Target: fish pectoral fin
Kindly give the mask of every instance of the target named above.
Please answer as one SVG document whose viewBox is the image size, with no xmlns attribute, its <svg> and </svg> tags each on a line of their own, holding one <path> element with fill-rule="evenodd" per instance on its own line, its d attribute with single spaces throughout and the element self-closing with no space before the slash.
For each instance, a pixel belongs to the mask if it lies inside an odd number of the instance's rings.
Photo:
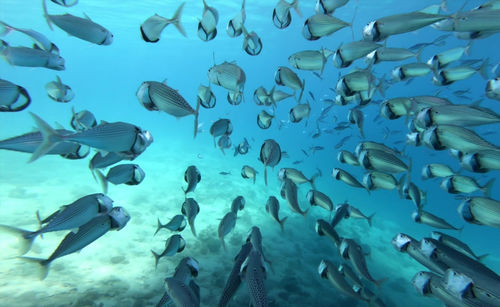
<svg viewBox="0 0 500 307">
<path fill-rule="evenodd" d="M 85 13 L 83 13 L 83 15 L 85 18 L 86 19 L 90 21 L 92 21 L 90 17 Z"/>
</svg>

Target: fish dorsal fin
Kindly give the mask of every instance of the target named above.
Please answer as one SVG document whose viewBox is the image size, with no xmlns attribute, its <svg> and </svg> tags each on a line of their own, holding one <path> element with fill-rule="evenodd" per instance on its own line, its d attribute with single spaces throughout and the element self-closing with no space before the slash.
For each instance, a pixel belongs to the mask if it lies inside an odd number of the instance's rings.
<svg viewBox="0 0 500 307">
<path fill-rule="evenodd" d="M 160 83 L 164 83 L 162 84 L 167 85 L 167 78 L 166 78 Z"/>
<path fill-rule="evenodd" d="M 104 121 L 106 120 L 101 120 L 100 123 L 100 125 L 108 124 L 110 122 Z"/>
<path fill-rule="evenodd" d="M 63 125 L 61 123 L 57 122 L 55 124 L 56 129 L 65 129 Z"/>
<path fill-rule="evenodd" d="M 427 7 L 423 9 L 418 11 L 418 12 L 430 14 L 439 14 L 440 6 L 440 5 L 435 4 L 437 5 L 432 5 Z"/>
<path fill-rule="evenodd" d="M 83 13 L 83 15 L 85 18 L 86 19 L 90 21 L 92 21 L 90 17 L 85 13 Z"/>
<path fill-rule="evenodd" d="M 61 79 L 57 74 L 56 76 L 56 83 L 57 81 L 58 85 L 62 85 L 62 83 Z"/>
</svg>

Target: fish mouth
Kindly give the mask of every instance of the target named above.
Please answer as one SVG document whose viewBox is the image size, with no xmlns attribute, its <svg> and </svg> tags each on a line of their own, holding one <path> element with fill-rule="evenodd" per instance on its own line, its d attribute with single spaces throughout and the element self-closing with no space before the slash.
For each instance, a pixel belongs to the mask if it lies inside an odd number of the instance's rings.
<svg viewBox="0 0 500 307">
<path fill-rule="evenodd" d="M 400 252 L 406 252 L 407 249 L 412 240 L 408 235 L 402 233 L 398 233 L 391 241 L 391 242 L 395 249 L 399 251 Z"/>
</svg>

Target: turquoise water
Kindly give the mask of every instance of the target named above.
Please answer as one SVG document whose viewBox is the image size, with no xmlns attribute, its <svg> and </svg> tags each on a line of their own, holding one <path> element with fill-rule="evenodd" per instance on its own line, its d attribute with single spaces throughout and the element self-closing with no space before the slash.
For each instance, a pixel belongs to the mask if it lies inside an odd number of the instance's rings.
<svg viewBox="0 0 500 307">
<path fill-rule="evenodd" d="M 304 98 L 310 101 L 312 109 L 308 125 L 287 123 L 278 130 L 278 120 L 288 121 L 288 112 L 296 103 L 293 98 L 278 103 L 271 129 L 261 131 L 256 124 L 256 116 L 263 108 L 253 103 L 253 91 L 261 85 L 269 89 L 274 85 L 274 74 L 278 66 L 288 66 L 288 55 L 301 50 L 325 48 L 334 49 L 353 40 L 350 28 L 313 42 L 305 40 L 301 33 L 304 20 L 314 12 L 314 1 L 301 1 L 302 18 L 292 11 L 292 24 L 282 31 L 273 26 L 271 19 L 274 1 L 246 1 L 247 28 L 258 33 L 263 43 L 262 53 L 252 58 L 241 49 L 243 37 L 229 38 L 225 32 L 226 23 L 239 12 L 239 1 L 209 1 L 219 12 L 218 35 L 213 41 L 202 42 L 195 33 L 203 6 L 201 1 L 187 1 L 182 18 L 187 37 L 181 36 L 173 26 L 167 26 L 157 44 L 145 43 L 140 37 L 139 25 L 154 13 L 170 18 L 179 4 L 175 1 L 82 1 L 70 9 L 48 3 L 50 14 L 70 13 L 81 17 L 83 13 L 115 34 L 111 46 L 99 46 L 69 36 L 57 27 L 51 32 L 45 21 L 41 3 L 0 0 L 0 19 L 15 27 L 36 29 L 57 45 L 66 61 L 66 70 L 58 72 L 42 68 L 14 67 L 0 60 L 0 77 L 25 87 L 33 99 L 28 109 L 17 113 L 0 113 L 0 140 L 32 131 L 34 123 L 28 111 L 38 114 L 49 123 L 69 127 L 71 108 L 91 110 L 98 120 L 130 122 L 152 132 L 155 142 L 135 161 L 147 172 L 144 182 L 137 186 L 111 186 L 108 195 L 128 210 L 132 219 L 122 231 L 109 233 L 80 252 L 55 260 L 48 278 L 40 282 L 32 265 L 11 257 L 17 243 L 8 236 L 1 236 L 4 257 L 0 264 L 0 306 L 153 306 L 164 293 L 164 278 L 171 276 L 177 263 L 185 256 L 192 256 L 200 262 L 200 273 L 196 280 L 201 289 L 201 306 L 215 306 L 239 249 L 253 224 L 262 229 L 264 254 L 274 263 L 267 273 L 266 288 L 271 306 L 350 306 L 363 305 L 341 294 L 316 272 L 321 259 L 341 262 L 335 246 L 326 238 L 317 236 L 313 227 L 318 218 L 329 219 L 331 214 L 318 207 L 311 208 L 305 218 L 292 212 L 279 196 L 280 183 L 276 176 L 280 167 L 295 167 L 312 177 L 318 167 L 324 175 L 316 180 L 317 189 L 329 195 L 336 205 L 347 200 L 366 214 L 376 213 L 370 228 L 365 221 L 349 219 L 337 226 L 341 236 L 355 239 L 371 252 L 366 261 L 373 277 L 389 279 L 379 288 L 368 286 L 389 306 L 440 306 L 440 301 L 418 295 L 410 282 L 415 273 L 425 269 L 407 255 L 395 251 L 390 240 L 400 231 L 419 239 L 428 235 L 432 228 L 412 222 L 410 215 L 415 208 L 411 201 L 401 200 L 395 191 L 374 191 L 369 194 L 334 180 L 330 174 L 333 167 L 344 168 L 360 179 L 363 169 L 343 165 L 337 162 L 335 144 L 346 135 L 353 135 L 342 148 L 352 151 L 361 140 L 356 127 L 313 138 L 315 120 L 326 105 L 321 99 L 332 99 L 339 72 L 346 74 L 351 68 L 337 69 L 328 60 L 321 81 L 310 72 L 294 70 L 307 81 Z M 88 170 L 88 159 L 73 161 L 49 155 L 29 164 L 29 154 L 0 151 L 0 223 L 30 229 L 38 227 L 35 215 L 37 209 L 45 216 L 82 196 L 101 191 Z M 225 89 L 212 85 L 218 103 L 214 109 L 201 109 L 199 119 L 202 132 L 193 140 L 193 116 L 177 119 L 165 113 L 149 112 L 138 103 L 135 93 L 143 81 L 166 81 L 194 107 L 199 84 L 208 85 L 207 72 L 213 63 L 235 61 L 246 73 L 244 102 L 236 107 L 227 103 Z M 413 158 L 412 180 L 427 193 L 427 210 L 464 229 L 458 236 L 478 254 L 490 253 L 483 263 L 500 273 L 500 246 L 496 244 L 498 229 L 467 224 L 455 213 L 460 201 L 439 188 L 439 180 L 427 181 L 420 180 L 420 170 L 426 163 L 443 162 L 458 170 L 458 163 L 446 152 L 434 152 L 427 148 L 407 146 L 406 155 Z M 157 218 L 164 222 L 179 213 L 184 197 L 184 171 L 190 165 L 196 165 L 203 177 L 192 195 L 200 205 L 200 213 L 196 219 L 197 239 L 186 228 L 182 233 L 187 245 L 183 253 L 161 259 L 156 270 L 150 250 L 161 251 L 170 233 L 165 229 L 153 237 Z M 390 86 L 384 98 L 438 94 L 457 103 L 471 103 L 453 96 L 455 90 L 470 89 L 471 102 L 484 98 L 482 105 L 500 113 L 498 102 L 484 97 L 485 80 L 478 75 L 445 87 L 434 86 L 429 75 L 414 80 L 408 85 L 403 82 Z M 380 1 L 361 0 L 351 2 L 334 13 L 337 18 L 350 22 L 357 5 L 354 27 L 354 39 L 361 39 L 361 29 L 368 22 L 384 16 L 421 9 L 438 1 Z M 375 103 L 364 108 L 366 139 L 392 144 L 404 139 L 407 129 L 404 119 L 374 124 L 379 108 Z M 223 156 L 208 131 L 211 124 L 221 117 L 231 119 L 234 129 L 231 139 L 236 145 L 246 136 L 252 147 L 247 155 L 233 157 L 231 148 Z M 246 198 L 246 208 L 239 214 L 235 230 L 226 237 L 227 251 L 223 250 L 216 234 L 219 221 L 229 209 L 232 201 L 239 194 Z M 264 185 L 262 163 L 257 160 L 262 142 L 274 138 L 288 154 L 268 175 L 269 185 Z M 417 43 L 429 42 L 444 33 L 428 27 L 417 31 L 388 38 L 387 46 L 409 47 Z M 56 103 L 48 98 L 43 87 L 57 75 L 75 91 L 75 98 L 67 104 Z M 498 64 L 498 36 L 474 41 L 467 59 L 490 58 L 490 63 Z M 64 236 L 63 232 L 47 235 L 36 241 L 30 257 L 48 257 Z M 269 195 L 278 197 L 281 205 L 280 216 L 289 216 L 283 232 L 264 210 Z M 442 47 L 431 46 L 424 49 L 421 58 L 425 60 L 440 51 L 467 44 L 451 35 Z M 350 106 L 334 106 L 321 129 L 334 128 L 333 115 L 345 122 Z M 240 176 L 241 167 L 247 163 L 258 171 L 256 185 Z M 229 305 L 244 306 L 250 301 L 244 284 Z M 30 40 L 17 32 L 3 38 L 14 46 L 31 44 Z M 375 66 L 376 76 L 388 75 L 397 62 Z M 299 186 L 299 202 L 304 209 L 309 185 Z M 499 176 L 497 172 L 473 175 L 482 183 Z M 384 127 L 401 131 L 383 141 Z M 498 129 L 498 125 L 487 125 L 474 129 L 481 133 Z M 498 132 L 484 137 L 495 144 L 500 144 Z M 462 3 L 449 3 L 449 12 L 456 12 Z M 491 198 L 500 199 L 497 181 Z M 482 1 L 468 1 L 467 9 L 480 5 Z M 308 149 L 313 146 L 325 147 L 313 154 Z M 365 67 L 363 60 L 358 60 L 352 67 Z M 219 175 L 221 171 L 232 172 L 227 176 Z M 297 160 L 305 160 L 297 165 L 291 164 Z M 385 99 L 377 94 L 374 100 Z M 310 99 L 309 90 L 317 100 Z"/>
</svg>

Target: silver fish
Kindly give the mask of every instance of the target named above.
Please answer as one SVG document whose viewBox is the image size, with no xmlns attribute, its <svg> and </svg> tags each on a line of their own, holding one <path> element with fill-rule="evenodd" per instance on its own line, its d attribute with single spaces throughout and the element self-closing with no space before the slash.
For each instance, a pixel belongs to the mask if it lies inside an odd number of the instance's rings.
<svg viewBox="0 0 500 307">
<path fill-rule="evenodd" d="M 475 73 L 479 73 L 484 79 L 488 78 L 487 72 L 487 68 L 489 63 L 489 59 L 485 59 L 480 67 L 476 68 L 469 66 L 464 65 L 448 68 L 444 68 L 434 73 L 433 80 L 432 80 L 434 84 L 440 86 L 449 85 L 457 81 L 463 80 L 468 78 L 475 74 Z"/>
<path fill-rule="evenodd" d="M 173 24 L 182 35 L 186 37 L 186 33 L 181 23 L 182 12 L 185 2 L 182 2 L 177 9 L 171 19 L 160 16 L 156 14 L 150 17 L 143 22 L 140 27 L 141 35 L 145 42 L 155 43 L 159 41 L 162 32 L 164 28 L 170 24 Z"/>
<path fill-rule="evenodd" d="M 275 167 L 281 160 L 281 149 L 278 143 L 272 139 L 266 139 L 263 144 L 260 151 L 259 159 L 264 165 L 264 176 L 266 187 L 267 185 L 267 166 Z"/>
<path fill-rule="evenodd" d="M 365 219 L 370 227 L 372 226 L 372 219 L 375 214 L 376 213 L 374 213 L 369 216 L 364 215 L 358 208 L 354 207 L 351 205 L 349 205 L 348 209 L 348 213 L 349 217 L 350 217 L 358 219 Z"/>
<path fill-rule="evenodd" d="M 165 279 L 165 286 L 166 292 L 172 300 L 176 306 L 182 306 L 199 307 L 200 303 L 199 286 L 192 280 L 190 281 L 189 286 L 177 278 L 170 277 Z"/>
<path fill-rule="evenodd" d="M 271 261 L 268 260 L 264 255 L 262 247 L 262 235 L 258 226 L 252 226 L 248 234 L 246 241 L 248 243 L 249 241 L 252 245 L 253 249 L 257 251 L 262 255 L 262 259 L 270 266 L 272 265 Z"/>
<path fill-rule="evenodd" d="M 169 257 L 181 252 L 184 250 L 186 244 L 184 239 L 183 238 L 180 234 L 176 234 L 172 235 L 166 240 L 165 245 L 165 249 L 159 254 L 155 252 L 152 249 L 151 251 L 155 259 L 155 268 L 157 267 L 159 260 L 163 257 L 167 256 Z"/>
<path fill-rule="evenodd" d="M 273 219 L 280 224 L 281 231 L 283 232 L 284 230 L 284 224 L 288 217 L 288 216 L 285 217 L 281 219 L 279 219 L 279 209 L 280 207 L 278 199 L 274 196 L 269 196 L 265 206 L 266 210 L 266 212 L 270 214 Z"/>
<path fill-rule="evenodd" d="M 107 152 L 109 153 L 103 155 L 102 152 L 97 152 L 92 158 L 89 163 L 89 168 L 92 172 L 94 169 L 101 168 L 105 168 L 121 161 L 125 159 L 128 159 L 128 157 L 112 152 Z"/>
<path fill-rule="evenodd" d="M 199 21 L 198 26 L 198 37 L 203 41 L 209 41 L 215 38 L 217 34 L 217 25 L 219 16 L 217 10 L 213 7 L 208 6 L 205 0 L 202 1 L 204 6 L 203 10 L 202 17 Z"/>
<path fill-rule="evenodd" d="M 184 230 L 187 225 L 186 220 L 184 215 L 175 215 L 175 216 L 171 218 L 169 222 L 163 225 L 158 217 L 158 225 L 154 235 L 156 235 L 160 229 L 165 228 L 171 231 L 176 231 L 180 232 Z"/>
<path fill-rule="evenodd" d="M 489 98 L 500 101 L 500 78 L 497 77 L 497 78 L 489 80 L 487 83 L 485 91 L 488 98 Z"/>
<path fill-rule="evenodd" d="M 406 80 L 411 78 L 424 76 L 431 72 L 432 72 L 432 68 L 428 64 L 424 63 L 408 63 L 410 64 L 405 64 L 394 68 L 391 73 L 393 77 L 394 81 L 401 81 Z"/>
<path fill-rule="evenodd" d="M 241 266 L 240 275 L 242 279 L 246 281 L 249 292 L 250 299 L 252 306 L 258 306 L 267 307 L 268 303 L 265 285 L 264 286 L 264 281 L 266 278 L 266 269 L 263 263 L 262 256 L 256 249 L 252 249 L 245 260 Z"/>
<path fill-rule="evenodd" d="M 294 90 L 300 90 L 299 97 L 297 101 L 300 102 L 305 88 L 305 80 L 301 81 L 296 73 L 289 68 L 284 66 L 279 66 L 275 74 L 275 81 L 277 85 L 286 86 Z"/>
<path fill-rule="evenodd" d="M 317 0 L 315 7 L 315 12 L 318 13 L 329 14 L 327 15 L 333 14 L 336 9 L 343 6 L 347 4 L 349 0 Z"/>
<path fill-rule="evenodd" d="M 252 244 L 248 242 L 248 243 L 243 244 L 239 252 L 234 259 L 233 267 L 229 275 L 224 288 L 220 297 L 218 305 L 219 307 L 223 307 L 227 306 L 228 302 L 237 291 L 241 283 L 240 271 L 243 263 L 248 256 L 252 248 Z"/>
<path fill-rule="evenodd" d="M 210 133 L 214 138 L 214 147 L 216 147 L 215 138 L 221 136 L 226 135 L 230 135 L 233 131 L 233 126 L 230 120 L 230 119 L 221 118 L 213 123 L 210 128 Z"/>
<path fill-rule="evenodd" d="M 242 168 L 241 173 L 242 177 L 246 179 L 253 179 L 253 183 L 255 184 L 255 181 L 257 172 L 253 167 L 246 165 L 245 164 Z"/>
<path fill-rule="evenodd" d="M 221 241 L 223 247 L 225 251 L 227 250 L 225 244 L 224 237 L 228 234 L 235 228 L 237 216 L 236 213 L 232 212 L 227 212 L 221 220 L 218 227 L 218 236 Z"/>
<path fill-rule="evenodd" d="M 368 63 L 375 64 L 386 61 L 402 61 L 414 57 L 418 60 L 420 55 L 421 49 L 417 52 L 412 51 L 404 48 L 400 48 L 380 47 L 365 56 Z"/>
<path fill-rule="evenodd" d="M 293 0 L 291 4 L 284 0 L 278 0 L 277 4 L 273 10 L 272 20 L 274 25 L 279 29 L 283 29 L 289 26 L 291 22 L 291 18 L 290 9 L 293 8 L 299 16 L 303 16 L 302 15 L 298 7 L 299 0 Z"/>
<path fill-rule="evenodd" d="M 447 50 L 439 53 L 431 57 L 426 63 L 436 70 L 441 69 L 447 66 L 451 63 L 459 60 L 464 54 L 469 55 L 469 50 L 471 46 L 469 43 L 466 47 L 458 47 Z"/>
<path fill-rule="evenodd" d="M 286 199 L 289 206 L 292 211 L 297 213 L 300 214 L 305 217 L 309 209 L 302 211 L 299 205 L 298 200 L 297 190 L 297 186 L 291 179 L 285 178 L 282 183 L 282 187 L 281 188 L 284 194 L 285 195 L 281 195 Z"/>
<path fill-rule="evenodd" d="M 135 164 L 123 164 L 112 167 L 109 171 L 106 176 L 96 169 L 104 194 L 108 192 L 108 181 L 115 185 L 121 184 L 132 185 L 138 185 L 143 181 L 145 177 L 145 173 L 139 165 Z"/>
<path fill-rule="evenodd" d="M 423 167 L 422 170 L 422 178 L 425 179 L 440 177 L 442 178 L 454 175 L 455 173 L 448 165 L 437 163 L 431 163 L 433 164 L 428 164 Z"/>
<path fill-rule="evenodd" d="M 42 67 L 55 70 L 65 70 L 65 60 L 60 56 L 56 54 L 46 51 L 40 49 L 36 49 L 25 47 L 12 47 L 6 42 L 0 39 L 0 57 L 4 59 L 8 63 L 15 66 L 32 67 Z"/>
<path fill-rule="evenodd" d="M 278 174 L 278 178 L 283 181 L 286 177 L 287 178 L 291 180 L 296 184 L 302 184 L 307 182 L 311 184 L 311 186 L 313 189 L 315 188 L 314 183 L 315 179 L 320 176 L 320 172 L 319 172 L 315 174 L 309 179 L 299 170 L 294 168 L 281 168 Z"/>
<path fill-rule="evenodd" d="M 46 37 L 42 34 L 34 30 L 30 29 L 22 29 L 13 27 L 4 22 L 0 21 L 0 36 L 5 35 L 13 31 L 16 31 L 24 34 L 30 37 L 34 42 L 33 48 L 43 50 L 55 54 L 59 54 L 59 48 L 54 44 Z"/>
<path fill-rule="evenodd" d="M 250 144 L 248 142 L 246 138 L 244 138 L 244 140 L 238 144 L 235 148 L 234 156 L 239 155 L 237 154 L 243 155 L 247 154 L 250 148 Z"/>
<path fill-rule="evenodd" d="M 54 24 L 61 29 L 70 35 L 95 44 L 102 45 L 110 45 L 113 41 L 113 35 L 109 30 L 98 24 L 92 21 L 89 17 L 85 15 L 85 18 L 74 16 L 70 14 L 58 15 L 50 15 L 47 10 L 46 0 L 43 0 L 43 4 L 44 16 L 50 29 L 53 30 L 52 24 Z"/>
<path fill-rule="evenodd" d="M 333 203 L 329 197 L 325 194 L 319 191 L 315 190 L 310 190 L 306 195 L 306 197 L 310 204 L 312 206 L 316 205 L 321 207 L 328 211 L 332 211 L 333 209 Z"/>
<path fill-rule="evenodd" d="M 343 163 L 354 166 L 359 166 L 359 162 L 356 156 L 352 153 L 348 151 L 344 150 L 340 150 L 337 156 L 337 160 L 341 163 Z"/>
<path fill-rule="evenodd" d="M 229 135 L 225 134 L 220 137 L 217 143 L 218 146 L 221 150 L 224 155 L 225 155 L 225 153 L 224 149 L 227 149 L 231 147 L 232 146 L 232 142 Z"/>
<path fill-rule="evenodd" d="M 83 110 L 76 113 L 74 107 L 72 107 L 72 117 L 70 121 L 70 125 L 74 130 L 79 131 L 86 130 L 94 127 L 97 126 L 97 121 L 95 117 L 91 112 L 87 110 Z"/>
<path fill-rule="evenodd" d="M 360 294 L 354 291 L 352 286 L 346 281 L 344 276 L 337 270 L 337 266 L 327 260 L 322 260 L 318 268 L 318 272 L 321 277 L 328 279 L 335 288 L 343 294 L 350 297 L 363 301 L 366 301 Z"/>
<path fill-rule="evenodd" d="M 335 209 L 335 213 L 330 224 L 333 228 L 337 226 L 340 221 L 349 217 L 349 205 L 347 202 L 342 204 L 337 205 Z"/>
<path fill-rule="evenodd" d="M 466 32 L 474 32 L 476 35 L 487 32 L 493 33 L 500 31 L 500 23 L 499 19 L 500 15 L 500 10 L 472 10 L 467 12 L 462 12 L 455 18 L 449 18 L 431 25 L 432 27 L 441 31 Z"/>
<path fill-rule="evenodd" d="M 368 170 L 374 170 L 382 172 L 397 173 L 404 172 L 408 171 L 408 166 L 395 155 L 382 150 L 374 149 L 366 149 L 361 151 L 359 155 L 359 161 L 361 165 L 364 168 Z"/>
<path fill-rule="evenodd" d="M 311 107 L 309 103 L 304 104 L 300 104 L 300 103 L 290 109 L 289 114 L 290 122 L 295 123 L 302 121 L 302 119 L 310 117 L 309 116 L 311 111 Z"/>
<path fill-rule="evenodd" d="M 248 54 L 252 56 L 255 56 L 260 54 L 262 50 L 263 46 L 262 42 L 260 38 L 254 31 L 248 32 L 244 26 L 241 28 L 243 29 L 244 39 L 242 49 Z"/>
<path fill-rule="evenodd" d="M 263 110 L 258 114 L 257 119 L 257 125 L 262 129 L 267 129 L 271 126 L 274 115 L 269 114 L 269 113 L 264 110 Z"/>
<path fill-rule="evenodd" d="M 71 254 L 80 250 L 93 242 L 111 230 L 119 230 L 126 226 L 131 217 L 123 207 L 114 207 L 111 211 L 105 214 L 96 216 L 88 222 L 78 228 L 78 231 L 67 234 L 53 253 L 46 259 L 23 257 L 20 259 L 27 261 L 36 263 L 40 265 L 38 274 L 44 280 L 48 274 L 51 262 L 59 258 Z"/>
<path fill-rule="evenodd" d="M 201 174 L 197 167 L 193 165 L 190 165 L 186 170 L 184 174 L 184 179 L 185 181 L 188 185 L 185 190 L 183 190 L 185 194 L 189 193 L 190 192 L 194 192 L 195 189 L 198 183 L 200 182 L 201 178 Z"/>
<path fill-rule="evenodd" d="M 317 40 L 324 36 L 328 36 L 343 28 L 352 26 L 351 24 L 329 15 L 317 13 L 306 19 L 302 31 L 303 36 L 308 40 Z"/>
<path fill-rule="evenodd" d="M 478 261 L 480 261 L 485 258 L 489 254 L 480 255 L 482 256 L 477 256 L 467 244 L 463 242 L 456 238 L 438 231 L 432 231 L 431 233 L 431 237 L 436 240 L 447 246 L 452 248 Z"/>
<path fill-rule="evenodd" d="M 62 83 L 62 82 L 59 76 L 56 76 L 56 81 L 52 81 L 46 84 L 45 88 L 49 97 L 53 100 L 57 102 L 63 102 L 65 103 L 71 101 L 74 97 L 74 93 L 71 88 L 67 85 Z"/>
<path fill-rule="evenodd" d="M 375 171 L 370 171 L 364 175 L 363 180 L 363 185 L 369 190 L 382 189 L 389 190 L 398 189 L 402 184 L 403 176 L 398 182 L 392 174 L 388 174 L 383 172 Z"/>
<path fill-rule="evenodd" d="M 358 108 L 353 108 L 349 110 L 347 117 L 349 122 L 357 125 L 360 132 L 361 138 L 365 138 L 363 127 L 364 121 L 364 115 L 362 111 Z"/>
<path fill-rule="evenodd" d="M 443 219 L 435 215 L 421 209 L 419 209 L 419 210 L 412 213 L 412 219 L 417 223 L 428 225 L 435 228 L 441 229 L 445 229 L 456 230 L 460 231 L 463 227 L 459 228 L 454 227 Z"/>
<path fill-rule="evenodd" d="M 227 95 L 227 101 L 232 105 L 240 105 L 244 98 L 243 95 L 244 95 L 243 92 L 239 92 L 229 91 Z"/>
<path fill-rule="evenodd" d="M 461 166 L 465 169 L 470 171 L 482 173 L 487 172 L 491 170 L 500 170 L 500 151 L 494 150 L 484 150 L 473 153 L 470 153 L 463 156 L 460 161 Z"/>
<path fill-rule="evenodd" d="M 197 135 L 199 110 L 200 104 L 198 103 L 195 110 L 192 108 L 182 95 L 180 95 L 178 91 L 168 86 L 165 81 L 161 83 L 154 81 L 144 81 L 137 91 L 136 94 L 140 104 L 150 111 L 162 111 L 178 118 L 190 115 L 194 115 L 194 138 Z"/>
<path fill-rule="evenodd" d="M 244 209 L 246 202 L 245 198 L 242 196 L 236 196 L 238 197 L 234 198 L 231 204 L 231 212 L 233 212 L 235 214 Z"/>
<path fill-rule="evenodd" d="M 242 68 L 238 66 L 235 62 L 224 62 L 220 64 L 216 64 L 208 70 L 208 78 L 210 83 L 218 85 L 223 87 L 228 90 L 235 92 L 243 92 L 244 86 L 246 81 L 246 77 L 245 73 Z"/>
<path fill-rule="evenodd" d="M 341 240 L 340 236 L 338 234 L 334 229 L 331 224 L 326 221 L 322 219 L 318 219 L 315 225 L 315 229 L 319 236 L 326 236 L 331 239 L 337 248 L 340 246 Z"/>
<path fill-rule="evenodd" d="M 181 212 L 187 219 L 190 226 L 192 232 L 195 237 L 197 236 L 196 232 L 195 225 L 194 226 L 195 219 L 200 210 L 200 208 L 197 202 L 192 198 L 186 198 L 182 205 Z"/>
<path fill-rule="evenodd" d="M 326 63 L 328 59 L 334 52 L 331 50 L 323 48 L 319 50 L 306 50 L 297 52 L 289 56 L 288 59 L 289 64 L 294 67 L 301 70 L 320 71 L 320 75 L 322 74 Z"/>
<path fill-rule="evenodd" d="M 353 187 L 362 188 L 366 189 L 366 187 L 361 184 L 356 178 L 346 171 L 339 168 L 333 168 L 332 173 L 333 178 L 337 180 L 340 180 L 349 185 Z"/>
<path fill-rule="evenodd" d="M 445 191 L 449 193 L 456 194 L 462 193 L 469 194 L 474 192 L 478 190 L 482 191 L 486 197 L 489 197 L 491 193 L 491 189 L 494 183 L 495 178 L 488 181 L 484 186 L 480 186 L 474 178 L 466 176 L 453 174 L 455 175 L 444 178 L 441 183 L 441 188 Z"/>
<path fill-rule="evenodd" d="M 198 89 L 197 102 L 198 103 L 205 108 L 210 109 L 215 107 L 216 103 L 216 97 L 209 86 L 200 85 Z"/>
<path fill-rule="evenodd" d="M 21 111 L 25 109 L 29 106 L 31 102 L 31 98 L 27 90 L 23 87 L 6 80 L 0 79 L 0 112 L 16 112 Z"/>
<path fill-rule="evenodd" d="M 243 28 L 246 18 L 245 4 L 246 0 L 243 0 L 242 3 L 240 13 L 234 17 L 229 21 L 227 26 L 226 29 L 228 36 L 232 37 L 236 37 L 242 34 L 243 30 Z"/>
<path fill-rule="evenodd" d="M 354 61 L 363 57 L 383 46 L 370 41 L 355 41 L 346 44 L 340 43 L 342 44 L 338 47 L 333 56 L 333 64 L 338 68 L 344 68 L 350 66 Z"/>
<path fill-rule="evenodd" d="M 365 257 L 361 248 L 354 240 L 350 239 L 344 238 L 339 248 L 340 254 L 344 259 L 349 260 L 356 272 L 361 276 L 379 286 L 387 279 L 385 278 L 377 280 L 374 279 L 369 272 L 366 264 Z"/>
</svg>

